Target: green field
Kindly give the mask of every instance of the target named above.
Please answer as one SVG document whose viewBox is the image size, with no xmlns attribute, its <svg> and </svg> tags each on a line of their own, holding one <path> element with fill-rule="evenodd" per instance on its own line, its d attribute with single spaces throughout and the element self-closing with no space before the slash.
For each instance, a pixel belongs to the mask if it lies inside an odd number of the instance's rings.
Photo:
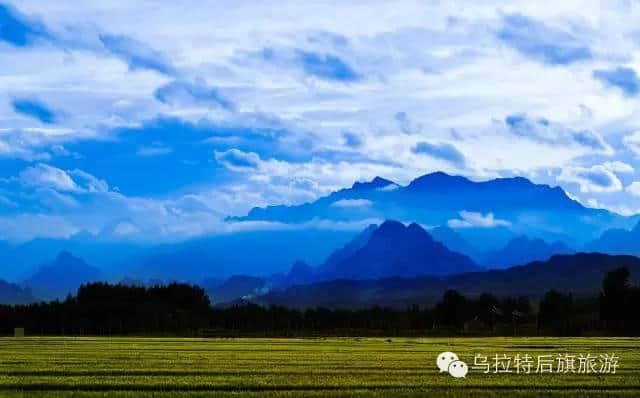
<svg viewBox="0 0 640 398">
<path fill-rule="evenodd" d="M 640 340 L 628 338 L 394 338 L 389 341 L 383 338 L 253 339 L 105 338 L 0 338 L 0 396 L 79 396 L 83 397 L 212 396 L 246 397 L 255 396 L 390 396 L 394 397 L 441 396 L 463 397 L 484 396 L 640 396 Z M 514 356 L 520 354 L 555 356 L 559 353 L 598 355 L 604 353 L 618 355 L 619 363 L 616 374 L 584 374 L 572 373 L 534 374 L 486 374 L 474 369 L 464 378 L 456 379 L 445 373 L 439 373 L 435 363 L 437 353 L 450 350 L 472 366 L 474 354 Z"/>
</svg>

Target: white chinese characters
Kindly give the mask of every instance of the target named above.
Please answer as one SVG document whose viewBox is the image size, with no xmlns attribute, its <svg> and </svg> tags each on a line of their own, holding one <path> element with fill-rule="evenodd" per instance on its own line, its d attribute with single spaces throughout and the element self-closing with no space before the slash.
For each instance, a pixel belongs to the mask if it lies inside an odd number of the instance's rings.
<svg viewBox="0 0 640 398">
<path fill-rule="evenodd" d="M 503 373 L 528 374 L 561 373 L 592 374 L 615 374 L 619 364 L 619 357 L 614 354 L 602 354 L 598 355 L 588 354 L 580 354 L 576 355 L 564 353 L 539 355 L 534 357 L 528 354 L 522 354 L 518 353 L 512 356 L 505 354 L 496 354 L 490 357 L 482 354 L 475 354 L 472 369 L 481 371 L 483 373 L 492 373 L 496 374 Z"/>
</svg>

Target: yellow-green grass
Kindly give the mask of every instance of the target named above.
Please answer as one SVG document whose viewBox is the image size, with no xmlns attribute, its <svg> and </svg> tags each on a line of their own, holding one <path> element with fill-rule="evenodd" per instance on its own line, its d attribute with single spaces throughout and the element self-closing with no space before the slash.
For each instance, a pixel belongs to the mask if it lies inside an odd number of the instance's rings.
<svg viewBox="0 0 640 398">
<path fill-rule="evenodd" d="M 241 397 L 266 396 L 285 397 L 308 396 L 383 396 L 402 397 L 435 396 L 467 397 L 480 396 L 640 396 L 640 339 L 626 338 L 393 338 L 389 341 L 383 338 L 256 339 L 102 338 L 68 338 L 33 337 L 29 338 L 0 338 L 0 396 L 22 396 L 55 397 L 62 396 L 101 397 L 124 396 L 129 397 L 218 396 Z M 462 380 L 438 371 L 435 360 L 438 353 L 451 350 L 472 366 L 474 354 L 515 356 L 527 354 L 534 358 L 539 355 L 576 354 L 615 354 L 620 360 L 616 374 L 494 374 L 473 370 Z"/>
</svg>

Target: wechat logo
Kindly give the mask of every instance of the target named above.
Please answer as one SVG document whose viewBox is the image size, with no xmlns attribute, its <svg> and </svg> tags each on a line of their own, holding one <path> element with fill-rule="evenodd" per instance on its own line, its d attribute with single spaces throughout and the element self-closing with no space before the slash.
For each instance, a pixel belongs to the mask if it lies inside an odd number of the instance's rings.
<svg viewBox="0 0 640 398">
<path fill-rule="evenodd" d="M 461 361 L 455 353 L 451 352 L 444 352 L 439 354 L 436 361 L 437 365 L 441 372 L 447 372 L 452 376 L 456 378 L 465 378 L 468 372 L 468 366 L 465 362 Z"/>
</svg>

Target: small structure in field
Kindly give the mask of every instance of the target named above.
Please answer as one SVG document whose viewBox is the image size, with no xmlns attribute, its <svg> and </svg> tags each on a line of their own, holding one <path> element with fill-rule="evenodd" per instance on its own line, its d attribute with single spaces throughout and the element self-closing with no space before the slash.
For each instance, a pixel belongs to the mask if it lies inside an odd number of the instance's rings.
<svg viewBox="0 0 640 398">
<path fill-rule="evenodd" d="M 15 328 L 14 331 L 14 336 L 15 338 L 19 338 L 24 337 L 24 328 Z"/>
</svg>

